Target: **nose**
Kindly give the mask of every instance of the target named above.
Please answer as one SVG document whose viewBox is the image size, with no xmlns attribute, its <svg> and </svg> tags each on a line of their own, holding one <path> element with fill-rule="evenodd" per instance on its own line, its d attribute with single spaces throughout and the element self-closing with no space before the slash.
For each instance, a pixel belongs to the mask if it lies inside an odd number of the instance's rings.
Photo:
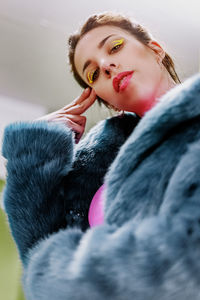
<svg viewBox="0 0 200 300">
<path fill-rule="evenodd" d="M 116 65 L 113 63 L 105 63 L 105 61 L 102 65 L 102 69 L 103 73 L 106 77 L 111 78 L 112 74 L 116 68 Z"/>
</svg>

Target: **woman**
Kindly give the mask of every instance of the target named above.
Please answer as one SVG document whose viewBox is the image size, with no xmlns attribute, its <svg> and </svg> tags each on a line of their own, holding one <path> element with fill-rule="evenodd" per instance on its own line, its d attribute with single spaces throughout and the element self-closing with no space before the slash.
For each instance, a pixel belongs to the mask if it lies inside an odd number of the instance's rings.
<svg viewBox="0 0 200 300">
<path fill-rule="evenodd" d="M 97 15 L 91 16 L 83 26 L 79 33 L 72 35 L 69 39 L 69 59 L 74 77 L 81 86 L 85 89 L 82 95 L 71 104 L 56 112 L 42 118 L 51 121 L 60 121 L 64 122 L 76 132 L 78 142 L 84 131 L 86 120 L 85 116 L 79 116 L 92 105 L 97 97 L 98 101 L 115 110 L 123 110 L 133 112 L 141 116 L 158 102 L 160 97 L 170 89 L 174 87 L 180 80 L 175 70 L 173 60 L 153 38 L 147 30 L 139 24 L 135 23 L 120 15 L 108 14 Z M 124 77 L 124 84 L 119 91 L 119 83 Z M 125 76 L 127 71 L 130 72 L 128 77 Z M 102 43 L 101 48 L 97 46 Z M 84 68 L 84 75 L 82 71 Z"/>
<path fill-rule="evenodd" d="M 200 262 L 199 226 L 200 222 L 199 203 L 199 165 L 200 79 L 198 75 L 181 85 L 175 86 L 179 81 L 172 61 L 159 44 L 149 37 L 148 33 L 139 25 L 130 23 L 126 18 L 106 14 L 91 17 L 83 27 L 81 33 L 70 38 L 70 60 L 75 77 L 82 86 L 93 88 L 84 91 L 80 98 L 64 108 L 43 118 L 40 122 L 13 124 L 6 128 L 3 146 L 3 154 L 8 160 L 7 168 L 8 172 L 7 186 L 4 192 L 4 202 L 13 235 L 17 244 L 24 267 L 24 288 L 28 299 L 163 299 L 199 299 Z M 78 144 L 74 146 L 70 128 L 78 133 L 77 140 L 82 135 L 86 121 L 79 115 L 94 103 L 97 94 L 98 100 L 119 110 L 127 110 L 124 116 L 111 118 L 97 124 Z M 102 225 L 89 228 L 86 220 L 90 203 L 95 192 L 105 181 L 104 218 Z M 136 127 L 138 119 L 133 112 L 143 118 Z M 57 126 L 56 122 L 68 124 Z"/>
</svg>

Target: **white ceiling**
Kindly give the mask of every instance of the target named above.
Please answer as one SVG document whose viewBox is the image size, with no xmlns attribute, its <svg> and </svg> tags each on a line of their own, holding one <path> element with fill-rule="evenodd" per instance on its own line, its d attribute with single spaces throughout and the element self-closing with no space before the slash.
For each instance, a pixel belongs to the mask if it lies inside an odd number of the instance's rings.
<svg viewBox="0 0 200 300">
<path fill-rule="evenodd" d="M 82 1 L 74 0 L 72 1 L 62 0 L 0 0 L 0 95 L 34 103 L 45 105 L 50 110 L 56 109 L 72 101 L 74 97 L 78 96 L 81 90 L 70 74 L 67 62 L 67 38 L 90 14 L 106 11 L 106 10 L 125 13 L 133 17 L 144 25 L 149 28 L 153 35 L 175 60 L 178 72 L 182 80 L 198 72 L 200 68 L 200 0 L 194 0 L 187 1 L 181 0 L 169 0 L 165 1 L 159 0 L 143 0 L 137 1 L 129 0 L 108 0 L 95 1 L 88 0 Z"/>
</svg>

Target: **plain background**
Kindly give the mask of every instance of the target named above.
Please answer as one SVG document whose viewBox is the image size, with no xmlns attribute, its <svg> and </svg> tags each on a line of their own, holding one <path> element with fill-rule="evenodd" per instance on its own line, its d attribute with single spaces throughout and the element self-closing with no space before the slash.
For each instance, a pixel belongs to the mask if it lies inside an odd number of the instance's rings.
<svg viewBox="0 0 200 300">
<path fill-rule="evenodd" d="M 126 0 L 105 0 L 97 1 L 85 0 L 81 1 L 53 0 L 0 0 L 0 132 L 2 132 L 6 123 L 24 118 L 30 119 L 46 112 L 50 112 L 64 106 L 80 95 L 82 90 L 74 80 L 70 72 L 67 56 L 67 40 L 69 35 L 77 29 L 89 15 L 106 11 L 112 11 L 122 13 L 134 18 L 148 28 L 155 38 L 174 59 L 177 71 L 182 81 L 200 71 L 200 0 L 185 1 L 181 0 L 170 0 L 166 1 L 158 0 L 142 0 L 138 1 Z M 23 300 L 20 282 L 21 269 L 16 247 L 11 237 L 4 212 L 0 208 L 0 299 L 7 300 Z M 87 117 L 86 132 L 101 119 L 113 115 L 106 108 L 99 108 L 96 104 L 85 113 Z M 3 184 L 0 180 L 0 190 Z"/>
</svg>

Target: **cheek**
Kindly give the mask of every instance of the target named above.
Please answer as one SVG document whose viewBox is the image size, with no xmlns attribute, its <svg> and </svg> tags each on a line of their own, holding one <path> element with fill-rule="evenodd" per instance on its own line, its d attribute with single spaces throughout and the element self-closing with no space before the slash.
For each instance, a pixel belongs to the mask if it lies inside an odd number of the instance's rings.
<svg viewBox="0 0 200 300">
<path fill-rule="evenodd" d="M 160 79 L 160 77 L 162 73 L 161 69 L 159 65 L 155 60 L 151 58 L 151 59 L 145 61 L 145 59 L 142 63 L 140 71 L 138 75 L 141 76 L 141 81 L 142 79 L 146 82 L 150 82 L 151 83 L 155 82 Z"/>
<path fill-rule="evenodd" d="M 107 101 L 111 98 L 113 98 L 112 87 L 111 85 L 106 84 L 106 82 L 99 82 L 94 88 L 95 93 L 99 96 L 98 97 L 102 98 L 103 100 Z"/>
<path fill-rule="evenodd" d="M 156 58 L 154 54 L 151 53 L 153 52 L 148 52 L 151 50 L 144 49 L 142 48 L 141 50 L 137 49 L 136 58 L 137 58 L 136 61 L 138 60 L 140 67 L 141 65 L 144 66 L 148 67 L 147 66 L 149 67 L 147 69 L 146 67 L 146 72 L 148 72 L 148 70 L 157 68 L 158 64 Z"/>
<path fill-rule="evenodd" d="M 98 97 L 107 102 L 110 104 L 113 104 L 112 98 L 110 94 L 105 89 L 103 92 L 95 93 L 99 96 Z"/>
<path fill-rule="evenodd" d="M 112 92 L 108 89 L 104 89 L 106 88 L 103 89 L 99 92 L 97 92 L 95 91 L 99 98 L 100 98 L 109 104 L 114 106 L 117 107 L 117 102 L 118 102 L 116 97 L 114 97 Z"/>
</svg>

